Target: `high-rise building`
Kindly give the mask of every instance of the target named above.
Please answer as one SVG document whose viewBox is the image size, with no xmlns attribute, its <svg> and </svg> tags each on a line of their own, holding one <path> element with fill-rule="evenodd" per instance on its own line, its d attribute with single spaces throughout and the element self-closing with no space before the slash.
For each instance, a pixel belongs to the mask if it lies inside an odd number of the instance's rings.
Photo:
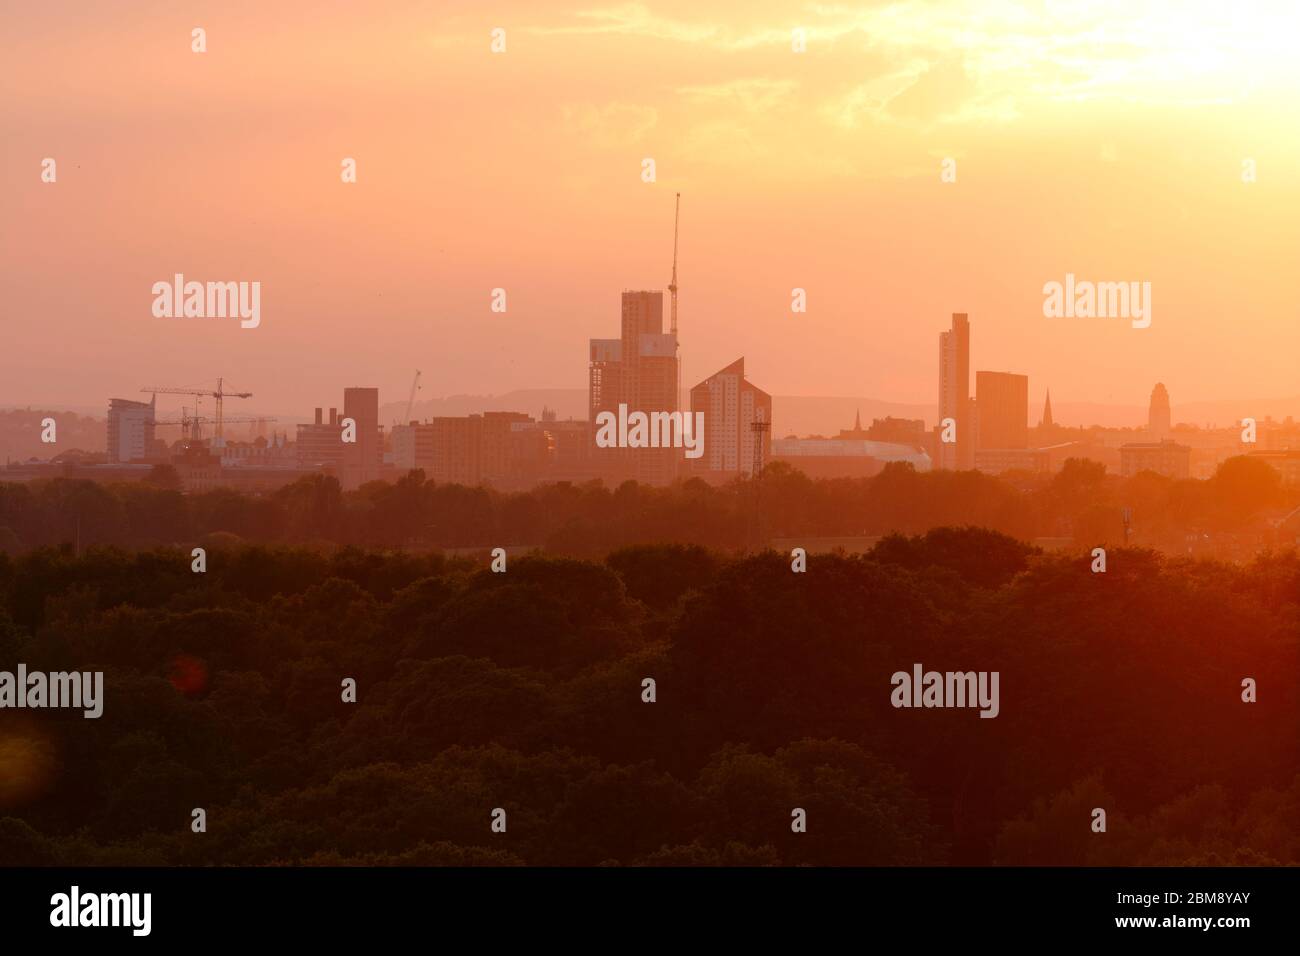
<svg viewBox="0 0 1300 956">
<path fill-rule="evenodd" d="M 1154 387 L 1150 398 L 1148 422 L 1148 435 L 1151 442 L 1158 443 L 1167 439 L 1171 432 L 1171 410 L 1169 397 L 1166 387 L 1161 383 L 1157 383 Z"/>
<path fill-rule="evenodd" d="M 659 335 L 663 333 L 663 293 L 659 291 L 623 291 L 621 299 L 621 335 L 622 353 L 624 357 L 640 355 L 641 337 L 645 335 Z M 629 373 L 635 378 L 638 364 L 634 363 L 629 366 Z"/>
<path fill-rule="evenodd" d="M 355 421 L 355 441 L 344 445 L 341 482 L 344 489 L 354 489 L 367 482 L 379 479 L 383 462 L 383 443 L 382 432 L 379 422 L 379 392 L 377 388 L 351 387 L 344 390 L 343 418 Z"/>
<path fill-rule="evenodd" d="M 976 376 L 976 416 L 975 428 L 977 449 L 1024 449 L 1028 447 L 1028 376 L 1003 372 L 977 371 Z"/>
<path fill-rule="evenodd" d="M 299 424 L 296 428 L 295 448 L 299 468 L 326 470 L 338 473 L 343 460 L 344 447 L 341 440 L 342 430 L 336 408 L 330 408 L 328 422 L 323 420 L 323 408 L 317 407 L 314 411 L 314 422 L 310 424 Z"/>
<path fill-rule="evenodd" d="M 147 403 L 117 398 L 110 399 L 107 426 L 107 455 L 109 463 L 127 463 L 145 459 L 153 446 L 155 429 L 155 397 Z"/>
<path fill-rule="evenodd" d="M 622 339 L 591 339 L 589 347 L 589 391 L 588 414 L 592 426 L 590 438 L 592 442 L 591 459 L 597 474 L 615 483 L 630 477 L 632 471 L 630 453 L 626 449 L 603 447 L 596 447 L 594 443 L 595 425 L 601 414 L 606 412 L 617 416 L 620 402 L 624 400 L 624 377 Z"/>
<path fill-rule="evenodd" d="M 589 421 L 595 422 L 597 415 L 604 410 L 616 413 L 623 393 L 622 376 L 622 343 L 620 339 L 591 339 L 589 358 Z"/>
<path fill-rule="evenodd" d="M 433 440 L 433 464 L 432 473 L 425 476 L 440 484 L 454 483 L 472 487 L 479 485 L 482 477 L 480 449 L 483 419 L 480 414 L 463 417 L 436 417 L 431 420 Z"/>
<path fill-rule="evenodd" d="M 770 395 L 746 380 L 743 357 L 696 385 L 690 392 L 691 414 L 703 412 L 703 455 L 691 462 L 692 467 L 718 477 L 729 475 L 752 476 L 756 466 L 761 467 L 771 460 L 771 441 L 772 401 Z M 770 426 L 756 428 L 756 424 Z"/>
<path fill-rule="evenodd" d="M 629 411 L 639 410 L 649 414 L 656 411 L 673 412 L 680 411 L 679 376 L 676 335 L 663 332 L 663 292 L 634 291 L 622 295 L 622 335 L 625 376 L 624 386 Z M 633 476 L 642 483 L 665 485 L 675 480 L 683 456 L 680 448 L 639 448 L 632 450 Z M 633 335 L 638 346 L 632 350 Z M 628 362 L 629 353 L 635 356 L 634 361 Z"/>
<path fill-rule="evenodd" d="M 970 349 L 970 329 L 967 313 L 953 313 L 951 330 L 941 332 L 939 340 L 939 421 L 937 428 L 941 433 L 943 420 L 951 418 L 956 424 L 955 442 L 947 443 L 939 441 L 936 446 L 937 450 L 936 467 L 944 469 L 968 469 L 973 467 L 974 442 L 971 433 L 971 403 L 969 393 Z"/>
<path fill-rule="evenodd" d="M 433 428 L 431 424 L 412 421 L 404 425 L 395 425 L 392 430 L 393 463 L 402 473 L 415 469 L 424 469 L 427 478 L 431 475 L 434 461 L 433 452 Z"/>
<path fill-rule="evenodd" d="M 629 412 L 676 412 L 680 409 L 677 339 L 673 332 L 663 333 L 663 293 L 659 291 L 623 291 L 622 296 L 621 335 L 619 339 L 591 339 L 589 351 L 589 408 L 593 424 L 601 411 L 617 412 L 620 404 L 626 404 Z M 683 452 L 676 448 L 636 448 L 632 449 L 593 449 L 594 459 L 602 474 L 612 479 L 631 478 L 650 484 L 669 484 L 676 476 Z M 593 442 L 597 431 L 592 428 Z"/>
<path fill-rule="evenodd" d="M 483 413 L 480 434 L 480 474 L 482 480 L 492 484 L 498 484 L 517 475 L 522 448 L 521 434 L 513 426 L 534 421 L 528 414 L 518 412 L 488 411 Z"/>
</svg>

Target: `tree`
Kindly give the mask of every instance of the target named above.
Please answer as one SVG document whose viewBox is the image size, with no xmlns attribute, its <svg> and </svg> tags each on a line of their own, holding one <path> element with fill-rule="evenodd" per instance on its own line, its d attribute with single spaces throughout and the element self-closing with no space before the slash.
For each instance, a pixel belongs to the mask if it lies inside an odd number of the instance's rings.
<svg viewBox="0 0 1300 956">
<path fill-rule="evenodd" d="M 1233 529 L 1240 527 L 1260 512 L 1277 504 L 1281 498 L 1281 477 L 1275 469 L 1263 460 L 1246 456 L 1236 456 L 1221 463 L 1209 483 L 1210 498 L 1214 521 L 1220 528 Z"/>
<path fill-rule="evenodd" d="M 159 489 L 177 491 L 182 488 L 182 481 L 178 471 L 173 465 L 164 463 L 154 464 L 144 480 L 146 484 Z"/>
</svg>

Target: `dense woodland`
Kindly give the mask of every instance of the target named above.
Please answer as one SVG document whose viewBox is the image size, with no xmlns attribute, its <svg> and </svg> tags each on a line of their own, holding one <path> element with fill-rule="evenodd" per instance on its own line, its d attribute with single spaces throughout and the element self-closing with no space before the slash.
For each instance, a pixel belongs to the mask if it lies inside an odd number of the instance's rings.
<svg viewBox="0 0 1300 956">
<path fill-rule="evenodd" d="M 107 484 L 67 479 L 0 484 L 0 552 L 67 543 L 83 546 L 112 545 L 135 549 L 193 543 L 212 533 L 260 543 L 353 545 L 366 548 L 455 549 L 517 545 L 543 546 L 548 553 L 597 558 L 617 548 L 650 543 L 682 543 L 732 551 L 791 536 L 872 536 L 896 532 L 915 535 L 942 526 L 978 525 L 1029 542 L 1041 537 L 1068 537 L 1087 547 L 1125 542 L 1122 512 L 1128 507 L 1132 519 L 1130 543 L 1183 554 L 1188 537 L 1244 534 L 1269 543 L 1268 521 L 1300 507 L 1300 489 L 1282 487 L 1278 474 L 1261 460 L 1241 457 L 1227 460 L 1210 480 L 1172 480 L 1148 472 L 1126 479 L 1108 476 L 1098 462 L 1073 458 L 1055 476 L 1012 475 L 998 478 L 974 472 L 915 472 L 909 464 L 893 464 L 873 478 L 814 480 L 782 463 L 771 464 L 758 479 L 714 487 L 696 478 L 662 489 L 629 482 L 611 490 L 601 483 L 540 485 L 529 492 L 506 494 L 487 488 L 433 483 L 417 470 L 395 482 L 375 482 L 345 493 L 332 476 L 312 475 L 264 496 L 249 496 L 227 489 L 183 495 L 174 468 L 159 465 L 146 482 Z"/>
<path fill-rule="evenodd" d="M 1300 864 L 1300 555 L 1267 553 L 1246 566 L 1174 560 L 1145 549 L 1111 550 L 1106 574 L 1092 573 L 1087 555 L 1046 554 L 992 531 L 964 528 L 885 538 L 868 556 L 813 555 L 798 575 L 786 553 L 737 555 L 669 543 L 617 549 L 599 559 L 511 554 L 505 573 L 492 573 L 486 560 L 397 551 L 219 544 L 208 550 L 206 573 L 192 573 L 190 551 L 43 548 L 0 557 L 0 669 L 103 670 L 107 677 L 104 716 L 88 721 L 77 711 L 0 711 L 0 864 L 639 864 Z M 568 490 L 516 514 L 507 499 L 413 483 L 361 495 L 377 534 L 397 533 L 389 520 L 416 500 L 449 515 L 438 494 L 458 494 L 468 515 L 570 527 L 560 503 L 598 496 L 618 536 L 632 523 L 666 521 L 657 493 Z M 889 675 L 917 663 L 938 670 L 999 670 L 1001 715 L 981 720 L 973 709 L 893 709 Z M 305 484 L 265 507 L 285 509 L 284 536 L 309 515 L 343 521 L 359 503 Z M 261 503 L 174 497 L 173 520 L 208 519 L 222 501 L 250 510 L 241 535 L 257 537 Z M 66 489 L 118 501 L 124 516 L 142 489 Z M 728 534 L 730 517 L 700 506 L 701 533 Z M 891 499 L 878 488 L 864 500 L 864 519 Z M 677 521 L 691 498 L 724 494 L 695 488 L 676 500 Z M 791 808 L 807 810 L 807 833 L 791 833 Z M 507 833 L 490 832 L 492 808 L 508 811 Z M 1258 703 L 1242 703 L 1242 678 L 1258 681 Z M 1107 809 L 1107 833 L 1091 832 L 1092 808 Z M 193 807 L 207 810 L 207 833 L 190 831 Z M 342 702 L 341 680 L 357 680 L 357 703 Z M 657 681 L 656 702 L 642 702 L 643 678 Z M 816 515 L 830 491 L 814 495 L 801 514 Z"/>
</svg>

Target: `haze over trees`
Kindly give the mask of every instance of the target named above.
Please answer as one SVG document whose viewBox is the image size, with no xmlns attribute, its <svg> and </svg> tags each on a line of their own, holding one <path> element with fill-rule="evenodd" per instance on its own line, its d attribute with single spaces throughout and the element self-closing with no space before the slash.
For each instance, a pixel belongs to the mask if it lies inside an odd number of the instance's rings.
<svg viewBox="0 0 1300 956">
<path fill-rule="evenodd" d="M 0 550 L 11 552 L 66 542 L 139 548 L 193 544 L 214 533 L 266 544 L 345 545 L 413 550 L 487 548 L 508 544 L 538 546 L 550 553 L 595 557 L 635 544 L 666 543 L 696 544 L 719 550 L 754 549 L 770 540 L 803 536 L 877 536 L 895 532 L 915 535 L 937 527 L 973 525 L 1031 542 L 1039 538 L 1072 539 L 1080 548 L 1125 543 L 1124 508 L 1132 515 L 1130 543 L 1184 554 L 1189 537 L 1244 535 L 1250 542 L 1275 543 L 1269 522 L 1300 507 L 1300 489 L 1283 487 L 1275 470 L 1260 460 L 1242 457 L 1227 460 L 1211 480 L 1171 480 L 1148 472 L 1126 479 L 1108 476 L 1097 462 L 1072 458 L 1056 475 L 992 477 L 975 472 L 915 472 L 908 463 L 891 464 L 873 478 L 814 480 L 780 462 L 767 466 L 760 479 L 713 487 L 696 478 L 662 489 L 629 482 L 612 489 L 600 483 L 542 485 L 528 492 L 510 493 L 429 481 L 417 470 L 393 482 L 373 482 L 346 494 L 332 476 L 312 474 L 262 497 L 225 489 L 183 495 L 175 469 L 161 465 L 143 482 L 109 484 L 67 478 L 0 484 Z"/>
</svg>

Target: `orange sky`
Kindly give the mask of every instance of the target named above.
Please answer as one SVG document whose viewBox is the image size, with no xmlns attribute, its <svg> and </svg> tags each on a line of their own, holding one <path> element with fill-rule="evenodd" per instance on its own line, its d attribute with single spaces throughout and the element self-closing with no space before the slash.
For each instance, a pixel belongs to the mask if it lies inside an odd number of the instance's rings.
<svg viewBox="0 0 1300 956">
<path fill-rule="evenodd" d="M 147 385 L 213 381 L 219 374 L 257 397 L 245 410 L 307 416 L 314 405 L 338 404 L 343 385 L 379 385 L 384 401 L 404 401 L 414 367 L 424 370 L 424 396 L 586 385 L 586 339 L 617 335 L 620 290 L 668 284 L 674 191 L 683 192 L 680 280 L 683 380 L 688 386 L 744 354 L 750 379 L 773 394 L 862 395 L 908 402 L 935 401 L 938 334 L 954 310 L 971 314 L 974 368 L 1028 373 L 1035 410 L 1047 385 L 1055 400 L 1144 405 L 1156 379 L 1179 400 L 1300 395 L 1300 105 L 1299 8 L 1293 3 L 940 3 L 848 4 L 640 2 L 92 3 L 68 0 L 0 11 L 0 403 L 98 405 Z M 1143 331 L 1117 320 L 1044 318 L 1042 286 L 1069 273 L 1098 281 L 1151 281 L 1154 322 Z M 197 280 L 261 281 L 262 323 L 153 318 L 151 285 L 178 272 Z M 507 289 L 508 313 L 489 312 L 491 288 Z M 790 313 L 791 288 L 807 289 L 808 313 Z M 357 159 L 358 184 L 340 183 L 342 158 Z M 192 27 L 207 29 L 208 53 L 190 52 Z M 58 183 L 40 182 L 42 158 L 57 159 Z M 492 27 L 506 29 L 506 53 L 490 53 Z M 940 182 L 943 158 L 957 159 L 957 183 Z M 641 182 L 642 158 L 656 159 L 658 182 Z M 807 53 L 791 52 L 793 28 L 807 30 Z M 1258 182 L 1242 183 L 1243 159 L 1255 160 Z"/>
</svg>

